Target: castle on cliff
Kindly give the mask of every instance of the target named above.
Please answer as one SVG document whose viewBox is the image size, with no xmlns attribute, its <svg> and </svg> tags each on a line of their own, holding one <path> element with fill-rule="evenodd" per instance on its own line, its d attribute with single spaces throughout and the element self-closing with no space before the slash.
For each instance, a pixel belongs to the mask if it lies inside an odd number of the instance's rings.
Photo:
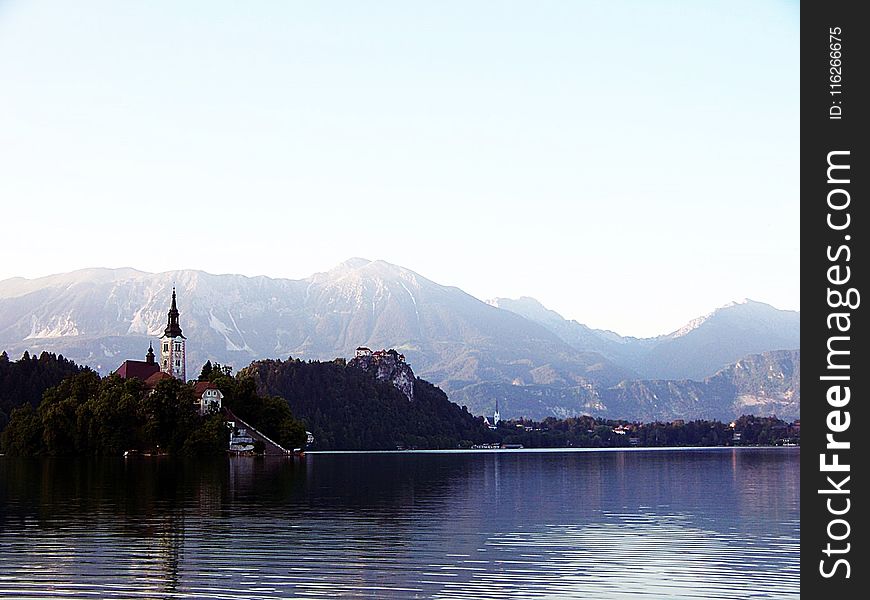
<svg viewBox="0 0 870 600">
<path fill-rule="evenodd" d="M 376 379 L 390 382 L 410 400 L 414 400 L 414 383 L 416 378 L 411 368 L 405 361 L 405 356 L 394 349 L 373 351 L 365 346 L 356 348 L 355 357 L 348 362 L 348 366 L 355 367 L 374 375 Z"/>
</svg>

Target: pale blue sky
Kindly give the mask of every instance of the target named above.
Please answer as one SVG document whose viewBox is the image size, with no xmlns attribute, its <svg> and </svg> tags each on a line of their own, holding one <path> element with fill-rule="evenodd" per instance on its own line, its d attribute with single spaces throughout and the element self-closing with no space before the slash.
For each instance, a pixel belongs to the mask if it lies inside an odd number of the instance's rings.
<svg viewBox="0 0 870 600">
<path fill-rule="evenodd" d="M 93 266 L 129 266 L 152 271 L 191 267 L 212 272 L 300 278 L 355 256 L 391 261 L 481 297 L 531 295 L 570 318 L 632 336 L 664 333 L 728 301 L 748 297 L 784 308 L 799 308 L 799 4 L 783 1 L 288 2 L 53 2 L 0 0 L 0 197 L 3 209 L 0 277 L 35 276 Z"/>
</svg>

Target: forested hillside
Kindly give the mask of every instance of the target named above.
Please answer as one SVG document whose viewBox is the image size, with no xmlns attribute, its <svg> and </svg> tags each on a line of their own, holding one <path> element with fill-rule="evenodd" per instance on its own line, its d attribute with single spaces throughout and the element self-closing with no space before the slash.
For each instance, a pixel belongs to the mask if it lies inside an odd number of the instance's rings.
<svg viewBox="0 0 870 600">
<path fill-rule="evenodd" d="M 252 377 L 261 394 L 276 395 L 286 399 L 294 416 L 303 420 L 314 435 L 316 449 L 394 449 L 398 447 L 437 448 L 453 448 L 483 441 L 491 436 L 481 417 L 475 417 L 466 410 L 450 402 L 442 390 L 419 378 L 414 381 L 414 400 L 410 400 L 388 381 L 380 381 L 365 371 L 346 365 L 343 360 L 323 362 L 290 359 L 285 361 L 269 360 L 255 362 L 238 374 L 240 378 Z"/>
<path fill-rule="evenodd" d="M 34 408 L 39 404 L 46 389 L 57 385 L 67 376 L 78 373 L 83 368 L 59 355 L 43 351 L 38 357 L 32 357 L 28 352 L 24 352 L 20 360 L 11 361 L 5 351 L 0 354 L 0 431 L 4 428 L 13 409 L 28 404 Z"/>
</svg>

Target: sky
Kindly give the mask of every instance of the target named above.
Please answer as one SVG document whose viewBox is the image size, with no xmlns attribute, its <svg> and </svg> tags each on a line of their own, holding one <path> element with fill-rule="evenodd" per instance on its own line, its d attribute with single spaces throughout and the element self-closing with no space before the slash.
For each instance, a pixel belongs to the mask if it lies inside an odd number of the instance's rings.
<svg viewBox="0 0 870 600">
<path fill-rule="evenodd" d="M 399 264 L 441 284 L 457 286 L 479 298 L 532 296 L 568 318 L 625 335 L 658 335 L 731 301 L 749 297 L 785 309 L 799 309 L 799 3 L 784 1 L 397 1 L 125 2 L 0 0 L 0 266 L 0 277 L 35 277 L 89 267 L 131 267 L 153 272 L 189 268 L 211 272 L 303 278 L 356 256 Z"/>
</svg>

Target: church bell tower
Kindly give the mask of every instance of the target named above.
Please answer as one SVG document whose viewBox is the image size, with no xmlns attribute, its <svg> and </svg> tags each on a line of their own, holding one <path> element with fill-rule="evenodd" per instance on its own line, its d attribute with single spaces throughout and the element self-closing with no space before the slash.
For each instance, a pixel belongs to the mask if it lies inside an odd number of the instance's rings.
<svg viewBox="0 0 870 600">
<path fill-rule="evenodd" d="M 183 335 L 179 323 L 179 312 L 177 308 L 175 287 L 173 287 L 171 305 L 168 315 L 168 324 L 161 338 L 161 359 L 160 370 L 182 381 L 186 381 L 186 351 L 185 347 L 186 339 Z"/>
</svg>

